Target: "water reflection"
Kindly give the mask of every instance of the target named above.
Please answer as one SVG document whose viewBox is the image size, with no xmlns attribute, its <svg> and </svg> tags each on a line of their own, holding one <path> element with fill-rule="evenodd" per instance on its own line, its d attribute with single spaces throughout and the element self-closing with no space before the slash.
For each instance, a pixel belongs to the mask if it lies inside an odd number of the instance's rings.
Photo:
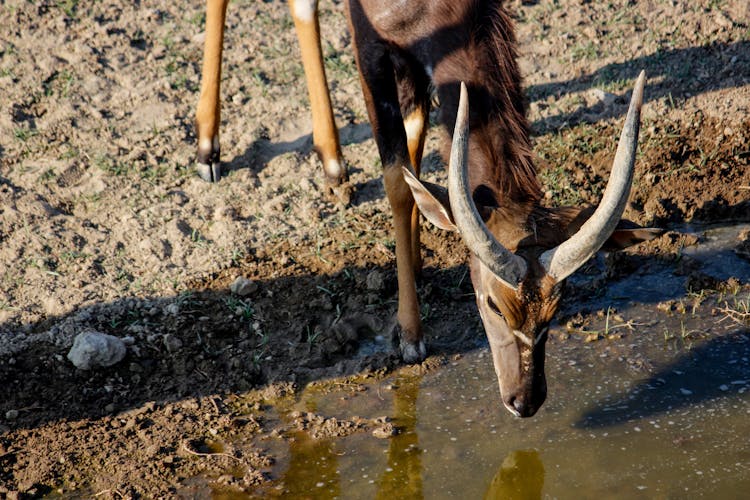
<svg viewBox="0 0 750 500">
<path fill-rule="evenodd" d="M 335 443 L 330 439 L 313 439 L 304 431 L 295 432 L 294 439 L 290 444 L 290 460 L 288 468 L 284 476 L 285 491 L 283 497 L 294 498 L 331 498 L 340 496 L 341 490 L 337 469 L 338 465 L 338 457 L 335 450 Z"/>
<path fill-rule="evenodd" d="M 484 500 L 525 500 L 540 499 L 544 482 L 544 476 L 545 472 L 543 464 L 536 450 L 518 450 L 510 453 L 503 461 L 484 496 Z"/>
<path fill-rule="evenodd" d="M 394 423 L 399 427 L 399 434 L 391 438 L 389 443 L 387 468 L 378 481 L 376 499 L 390 500 L 394 498 L 423 498 L 422 477 L 422 466 L 421 459 L 423 451 L 419 448 L 417 430 L 417 402 L 420 383 L 422 376 L 406 375 L 397 377 L 395 384 L 394 397 Z"/>
<path fill-rule="evenodd" d="M 393 381 L 392 399 L 392 416 L 399 433 L 388 440 L 385 463 L 377 459 L 378 453 L 360 442 L 358 449 L 369 457 L 363 460 L 376 470 L 377 479 L 369 483 L 375 490 L 360 490 L 351 481 L 351 470 L 347 470 L 347 462 L 355 456 L 336 447 L 344 445 L 341 440 L 329 439 L 315 440 L 303 431 L 296 432 L 289 448 L 290 457 L 289 464 L 282 480 L 285 487 L 281 498 L 332 498 L 337 497 L 374 498 L 381 500 L 391 500 L 397 498 L 420 499 L 425 497 L 424 485 L 426 470 L 424 462 L 426 455 L 420 443 L 418 428 L 418 400 L 423 376 L 410 373 L 402 373 Z M 510 452 L 503 460 L 484 494 L 483 499 L 540 499 L 544 485 L 545 471 L 542 461 L 537 451 L 520 449 Z M 308 410 L 314 410 L 316 404 L 309 399 L 304 402 Z M 377 440 L 365 436 L 361 437 L 377 448 Z"/>
</svg>

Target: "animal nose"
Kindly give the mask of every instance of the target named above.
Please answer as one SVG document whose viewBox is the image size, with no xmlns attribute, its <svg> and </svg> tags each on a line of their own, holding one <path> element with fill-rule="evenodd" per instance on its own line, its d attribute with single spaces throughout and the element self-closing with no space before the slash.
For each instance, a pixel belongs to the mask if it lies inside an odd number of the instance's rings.
<svg viewBox="0 0 750 500">
<path fill-rule="evenodd" d="M 518 417 L 524 418 L 533 416 L 536 412 L 536 408 L 532 405 L 526 403 L 526 398 L 521 395 L 510 395 L 504 402 L 507 409 L 512 413 Z"/>
</svg>

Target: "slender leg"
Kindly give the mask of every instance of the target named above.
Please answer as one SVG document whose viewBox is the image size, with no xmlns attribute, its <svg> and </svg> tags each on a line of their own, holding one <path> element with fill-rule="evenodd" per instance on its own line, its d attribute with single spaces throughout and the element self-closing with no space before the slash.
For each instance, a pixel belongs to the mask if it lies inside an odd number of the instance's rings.
<svg viewBox="0 0 750 500">
<path fill-rule="evenodd" d="M 412 249 L 411 220 L 415 204 L 411 192 L 403 178 L 401 168 L 410 163 L 407 139 L 403 123 L 393 65 L 384 42 L 365 40 L 363 30 L 358 30 L 355 42 L 355 52 L 365 100 L 374 136 L 377 143 L 384 170 L 384 184 L 393 215 L 393 221 L 396 239 L 396 255 L 399 296 L 397 318 L 400 329 L 399 333 L 401 354 L 404 361 L 413 363 L 423 360 L 426 354 L 420 320 Z"/>
<path fill-rule="evenodd" d="M 424 71 L 420 63 L 404 53 L 391 54 L 391 59 L 394 65 L 399 97 L 399 102 L 402 115 L 410 162 L 417 177 L 420 175 L 422 155 L 429 116 L 430 101 L 428 92 L 430 81 L 428 76 Z M 412 260 L 416 274 L 420 272 L 422 267 L 419 220 L 419 211 L 415 204 L 411 216 L 411 244 Z"/>
<path fill-rule="evenodd" d="M 335 124 L 324 67 L 320 38 L 318 14 L 317 8 L 318 0 L 290 0 L 289 4 L 300 46 L 303 65 L 306 77 L 312 111 L 313 125 L 313 140 L 317 153 L 322 161 L 327 185 L 331 188 L 338 186 L 347 180 L 347 172 L 342 158 L 339 140 L 338 131 Z"/>
<path fill-rule="evenodd" d="M 427 122 L 429 113 L 429 104 L 420 103 L 410 114 L 406 115 L 404 122 L 404 126 L 407 137 L 407 144 L 411 163 L 418 178 L 421 170 L 421 163 L 427 126 Z M 419 216 L 419 212 L 416 204 L 413 208 L 411 218 L 411 239 L 412 261 L 416 272 L 419 273 L 422 267 L 420 235 Z"/>
<path fill-rule="evenodd" d="M 220 121 L 220 87 L 222 54 L 225 18 L 228 0 L 207 0 L 205 37 L 203 65 L 201 83 L 201 91 L 196 114 L 196 130 L 198 138 L 198 147 L 197 170 L 200 176 L 208 182 L 218 182 L 221 176 L 219 131 Z"/>
</svg>

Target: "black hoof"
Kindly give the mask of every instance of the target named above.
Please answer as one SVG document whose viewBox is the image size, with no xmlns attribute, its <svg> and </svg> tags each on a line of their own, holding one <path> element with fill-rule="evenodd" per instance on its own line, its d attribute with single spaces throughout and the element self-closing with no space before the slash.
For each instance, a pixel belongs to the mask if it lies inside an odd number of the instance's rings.
<svg viewBox="0 0 750 500">
<path fill-rule="evenodd" d="M 207 182 L 218 182 L 221 177 L 221 166 L 219 162 L 213 162 L 209 164 L 198 162 L 196 166 L 197 172 L 202 179 Z"/>
</svg>

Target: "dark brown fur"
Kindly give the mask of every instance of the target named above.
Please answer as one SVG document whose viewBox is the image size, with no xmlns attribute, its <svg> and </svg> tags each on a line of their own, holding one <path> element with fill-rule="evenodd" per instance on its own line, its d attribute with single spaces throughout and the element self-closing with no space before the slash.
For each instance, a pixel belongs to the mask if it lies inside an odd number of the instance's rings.
<svg viewBox="0 0 750 500">
<path fill-rule="evenodd" d="M 540 254 L 571 237 L 592 212 L 573 207 L 552 209 L 539 206 L 542 191 L 533 165 L 531 144 L 511 18 L 500 0 L 349 0 L 349 14 L 368 113 L 383 164 L 386 191 L 393 210 L 399 283 L 399 319 L 403 359 L 416 362 L 424 353 L 414 277 L 418 265 L 412 257 L 415 238 L 409 239 L 409 225 L 415 192 L 423 214 L 441 228 L 456 230 L 444 188 L 414 179 L 410 171 L 419 173 L 418 165 L 411 165 L 403 119 L 428 105 L 429 84 L 434 85 L 441 103 L 440 122 L 452 135 L 458 110 L 460 82 L 466 82 L 469 106 L 468 175 L 474 201 L 489 230 L 500 244 L 526 261 L 526 271 L 519 285 L 495 274 L 473 254 L 470 264 L 472 280 L 491 349 L 505 407 L 520 416 L 532 416 L 545 400 L 544 347 L 548 325 L 557 308 L 564 285 L 546 274 L 538 260 Z M 406 171 L 410 191 L 406 189 L 402 166 Z M 632 233 L 614 244 L 632 241 Z"/>
</svg>

